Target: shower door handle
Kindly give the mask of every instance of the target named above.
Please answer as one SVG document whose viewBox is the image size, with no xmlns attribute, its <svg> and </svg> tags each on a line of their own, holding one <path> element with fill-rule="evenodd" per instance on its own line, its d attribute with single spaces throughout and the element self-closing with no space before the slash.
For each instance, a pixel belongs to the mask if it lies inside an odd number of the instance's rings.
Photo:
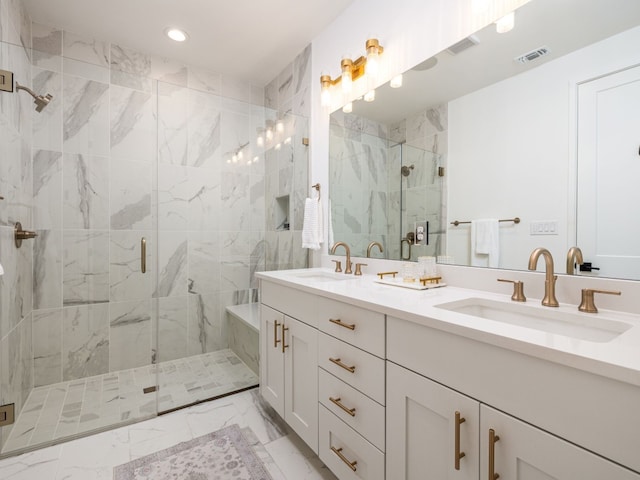
<svg viewBox="0 0 640 480">
<path fill-rule="evenodd" d="M 146 238 L 142 236 L 141 241 L 141 273 L 146 273 Z"/>
</svg>

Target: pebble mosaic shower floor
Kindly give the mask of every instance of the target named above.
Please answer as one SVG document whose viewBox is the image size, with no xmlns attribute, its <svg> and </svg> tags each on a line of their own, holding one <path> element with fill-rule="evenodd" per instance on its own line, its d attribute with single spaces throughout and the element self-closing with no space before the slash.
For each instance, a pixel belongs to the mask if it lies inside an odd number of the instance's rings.
<svg viewBox="0 0 640 480">
<path fill-rule="evenodd" d="M 153 417 L 157 411 L 162 412 L 235 391 L 258 384 L 258 376 L 243 363 L 233 351 L 228 349 L 148 366 L 34 388 L 16 422 L 2 453 L 23 449 L 37 445 L 54 443 L 58 440 L 134 420 Z M 159 388 L 158 392 L 144 394 L 143 389 L 157 384 Z M 160 374 L 156 383 L 156 370 Z"/>
</svg>

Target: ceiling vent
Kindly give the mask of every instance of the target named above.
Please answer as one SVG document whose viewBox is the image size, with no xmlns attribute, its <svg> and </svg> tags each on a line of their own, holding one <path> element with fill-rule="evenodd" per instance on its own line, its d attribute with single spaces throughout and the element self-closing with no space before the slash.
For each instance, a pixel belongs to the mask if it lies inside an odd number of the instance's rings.
<svg viewBox="0 0 640 480">
<path fill-rule="evenodd" d="M 446 51 L 453 55 L 456 55 L 467 49 L 472 47 L 480 43 L 480 40 L 475 35 L 471 35 L 449 47 Z"/>
<path fill-rule="evenodd" d="M 542 46 L 515 58 L 514 60 L 519 63 L 524 64 L 528 63 L 548 54 L 549 50 L 547 46 Z"/>
</svg>

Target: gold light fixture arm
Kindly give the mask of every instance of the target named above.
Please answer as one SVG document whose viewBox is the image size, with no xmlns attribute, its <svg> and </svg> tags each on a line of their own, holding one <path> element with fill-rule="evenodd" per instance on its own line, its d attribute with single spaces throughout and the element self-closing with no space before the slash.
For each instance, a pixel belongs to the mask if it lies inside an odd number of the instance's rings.
<svg viewBox="0 0 640 480">
<path fill-rule="evenodd" d="M 361 56 L 354 60 L 347 58 L 342 59 L 341 64 L 341 73 L 346 68 L 350 69 L 352 81 L 355 81 L 364 75 L 367 61 L 366 56 Z M 334 79 L 332 79 L 330 75 L 322 75 L 320 78 L 322 88 L 328 88 L 342 82 L 342 74 Z M 379 56 L 384 52 L 384 48 L 379 43 L 378 39 L 368 39 L 365 44 L 365 48 L 368 53 L 371 50 L 377 50 Z"/>
</svg>

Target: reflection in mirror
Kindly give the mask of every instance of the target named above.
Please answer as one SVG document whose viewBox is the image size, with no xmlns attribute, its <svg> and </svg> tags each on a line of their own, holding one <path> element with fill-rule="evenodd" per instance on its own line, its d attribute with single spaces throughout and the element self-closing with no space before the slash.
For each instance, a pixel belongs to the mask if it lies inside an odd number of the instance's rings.
<svg viewBox="0 0 640 480">
<path fill-rule="evenodd" d="M 490 265 L 471 240 L 472 225 L 451 223 L 520 217 L 521 223 L 499 222 L 496 259 L 499 268 L 526 269 L 531 250 L 545 246 L 561 266 L 571 245 L 581 246 L 585 261 L 595 267 L 591 272 L 577 271 L 582 275 L 640 279 L 640 243 L 633 241 L 640 232 L 640 224 L 631 210 L 640 200 L 630 179 L 640 176 L 637 134 L 640 124 L 640 68 L 630 68 L 640 64 L 640 2 L 588 0 L 533 0 L 516 11 L 514 30 L 498 35 L 493 24 L 404 73 L 402 88 L 393 89 L 388 84 L 377 89 L 375 102 L 354 101 L 352 114 L 335 111 L 330 118 L 330 214 L 333 239 L 348 241 L 355 255 L 363 256 L 370 241 L 382 242 L 385 253 L 374 255 L 394 259 L 409 258 L 408 244 L 423 235 L 424 245 L 411 245 L 411 260 L 423 255 L 446 256 L 452 263 Z M 596 145 L 607 145 L 607 152 L 598 151 Z"/>
</svg>

